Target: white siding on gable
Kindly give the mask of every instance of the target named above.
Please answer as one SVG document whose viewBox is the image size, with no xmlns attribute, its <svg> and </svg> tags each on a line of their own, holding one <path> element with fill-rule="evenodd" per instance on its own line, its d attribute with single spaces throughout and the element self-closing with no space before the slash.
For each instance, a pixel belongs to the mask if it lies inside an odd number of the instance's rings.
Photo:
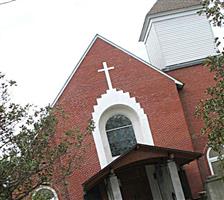
<svg viewBox="0 0 224 200">
<path fill-rule="evenodd" d="M 152 20 L 151 28 L 148 33 L 148 37 L 146 42 L 146 46 L 151 63 L 160 69 L 177 64 L 183 63 L 205 58 L 210 55 L 214 55 L 216 51 L 214 43 L 214 38 L 212 30 L 210 25 L 208 21 L 205 16 L 199 16 L 195 11 L 194 13 L 186 12 L 181 15 L 175 15 L 167 17 L 168 18 L 163 17 Z M 160 53 L 158 52 L 160 49 Z"/>
<path fill-rule="evenodd" d="M 171 19 L 162 21 L 155 23 L 155 27 L 165 60 L 167 66 L 199 59 L 204 58 L 215 53 L 214 41 L 212 32 L 209 24 L 205 17 L 194 14 L 195 15 L 190 15 Z"/>
<path fill-rule="evenodd" d="M 160 46 L 155 28 L 153 24 L 152 24 L 148 37 L 146 44 L 147 53 L 149 58 L 149 62 L 153 64 L 155 66 L 160 69 L 165 65 Z"/>
</svg>

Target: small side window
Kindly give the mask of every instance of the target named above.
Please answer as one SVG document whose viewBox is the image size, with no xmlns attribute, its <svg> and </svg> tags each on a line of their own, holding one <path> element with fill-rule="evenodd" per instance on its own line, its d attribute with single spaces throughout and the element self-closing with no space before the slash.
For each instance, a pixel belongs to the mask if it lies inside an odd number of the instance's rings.
<svg viewBox="0 0 224 200">
<path fill-rule="evenodd" d="M 36 190 L 32 196 L 32 200 L 58 200 L 58 197 L 56 192 L 55 191 L 55 190 L 48 186 L 41 186 L 37 189 Z"/>
<path fill-rule="evenodd" d="M 213 150 L 214 149 L 209 148 L 207 153 L 207 157 L 210 169 L 212 175 L 221 175 L 222 173 L 221 169 L 219 165 L 220 162 L 218 158 L 218 153 Z M 224 149 L 223 147 L 222 154 L 224 157 Z"/>
</svg>

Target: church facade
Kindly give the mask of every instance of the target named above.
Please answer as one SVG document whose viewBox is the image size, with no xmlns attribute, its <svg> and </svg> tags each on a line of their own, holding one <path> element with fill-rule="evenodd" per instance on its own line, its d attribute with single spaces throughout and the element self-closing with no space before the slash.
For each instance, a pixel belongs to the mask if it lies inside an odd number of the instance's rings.
<svg viewBox="0 0 224 200">
<path fill-rule="evenodd" d="M 203 190 L 206 178 L 217 172 L 213 164 L 217 161 L 210 156 L 210 151 L 206 145 L 208 136 L 202 136 L 200 132 L 203 123 L 194 116 L 195 107 L 204 96 L 205 89 L 213 84 L 212 74 L 202 65 L 202 61 L 209 55 L 214 55 L 216 51 L 213 39 L 213 34 L 209 23 L 204 16 L 198 16 L 197 11 L 201 8 L 199 0 L 158 0 L 146 16 L 139 41 L 144 42 L 149 58 L 149 63 L 141 59 L 110 41 L 100 35 L 96 35 L 59 94 L 55 101 L 54 105 L 60 105 L 70 117 L 65 123 L 59 124 L 58 133 L 60 139 L 63 130 L 71 127 L 75 124 L 84 130 L 87 126 L 90 119 L 94 122 L 95 128 L 92 134 L 86 138 L 86 147 L 81 166 L 74 171 L 66 180 L 68 184 L 57 183 L 53 187 L 58 199 L 79 200 L 83 199 L 90 200 L 154 200 L 197 199 Z"/>
</svg>

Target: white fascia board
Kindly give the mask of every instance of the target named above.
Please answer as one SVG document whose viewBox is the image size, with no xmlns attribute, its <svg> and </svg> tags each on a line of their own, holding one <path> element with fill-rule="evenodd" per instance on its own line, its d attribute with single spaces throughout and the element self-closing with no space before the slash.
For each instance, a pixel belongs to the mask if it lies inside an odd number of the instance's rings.
<svg viewBox="0 0 224 200">
<path fill-rule="evenodd" d="M 112 42 L 107 39 L 103 37 L 98 34 L 95 35 L 95 36 L 88 47 L 79 61 L 68 78 L 60 91 L 51 105 L 52 106 L 54 106 L 60 97 L 64 90 L 67 86 L 73 76 L 89 51 L 95 42 L 97 38 L 99 38 L 125 53 L 136 59 L 142 63 L 153 69 L 163 75 L 175 82 L 175 84 L 179 85 L 179 86 L 183 87 L 184 85 L 183 83 L 179 81 L 162 71 L 151 64 L 145 61 L 144 60 L 121 47 Z"/>
</svg>

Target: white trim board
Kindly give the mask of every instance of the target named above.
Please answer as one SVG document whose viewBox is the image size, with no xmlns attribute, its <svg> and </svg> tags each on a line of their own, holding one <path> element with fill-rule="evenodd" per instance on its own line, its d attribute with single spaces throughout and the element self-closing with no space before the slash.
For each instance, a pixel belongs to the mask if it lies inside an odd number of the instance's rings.
<svg viewBox="0 0 224 200">
<path fill-rule="evenodd" d="M 139 61 L 143 63 L 149 67 L 155 70 L 161 74 L 165 76 L 175 82 L 175 84 L 179 85 L 179 86 L 183 87 L 184 85 L 183 83 L 179 81 L 162 71 L 151 64 L 147 62 L 135 55 L 128 51 L 105 38 L 101 36 L 98 34 L 95 35 L 95 36 L 79 61 L 66 81 L 62 88 L 59 92 L 58 94 L 51 105 L 52 106 L 54 106 L 62 94 L 64 90 L 67 86 L 70 81 L 77 70 L 87 54 L 95 42 L 98 38 L 102 40 L 127 54 L 131 56 Z"/>
<path fill-rule="evenodd" d="M 150 145 L 154 145 L 153 137 L 151 132 L 149 120 L 143 109 L 140 104 L 136 101 L 135 97 L 131 97 L 128 92 L 124 92 L 121 90 L 111 89 L 106 91 L 106 93 L 102 94 L 100 98 L 97 98 L 97 103 L 94 108 L 92 115 L 92 119 L 95 124 L 95 128 L 92 133 L 95 144 L 96 149 L 101 168 L 103 168 L 111 162 L 117 158 L 112 156 L 105 128 L 107 122 L 113 115 L 120 114 L 126 116 L 132 123 L 132 125 L 137 143 L 142 144 Z"/>
</svg>

